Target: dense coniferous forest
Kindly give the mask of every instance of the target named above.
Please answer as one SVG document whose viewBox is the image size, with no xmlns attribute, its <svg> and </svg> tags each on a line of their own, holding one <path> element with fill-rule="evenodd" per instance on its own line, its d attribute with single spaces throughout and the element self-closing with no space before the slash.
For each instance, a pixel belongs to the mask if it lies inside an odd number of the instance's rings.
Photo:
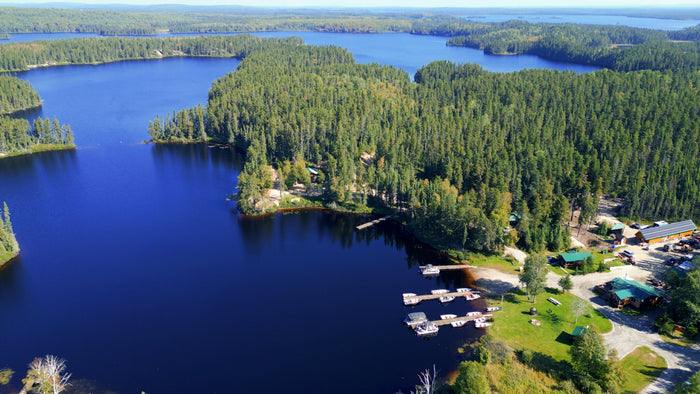
<svg viewBox="0 0 700 394">
<path fill-rule="evenodd" d="M 95 64 L 126 60 L 153 59 L 177 56 L 243 57 L 252 51 L 260 50 L 280 42 L 292 42 L 303 45 L 303 40 L 294 37 L 281 39 L 264 39 L 247 35 L 230 36 L 184 37 L 154 38 L 125 38 L 121 37 L 99 38 L 79 38 L 67 40 L 42 40 L 25 43 L 11 43 L 0 46 L 0 71 L 20 71 L 40 66 L 76 64 Z"/>
<path fill-rule="evenodd" d="M 416 29 L 413 33 L 450 35 L 448 45 L 464 46 L 481 49 L 490 54 L 530 54 L 551 60 L 579 64 L 593 65 L 620 71 L 628 71 L 644 69 L 659 70 L 697 70 L 700 66 L 700 43 L 697 27 L 671 32 L 622 26 L 532 23 L 521 21 L 510 21 L 499 23 L 489 23 L 467 22 L 436 27 L 428 25 Z M 683 40 L 689 42 L 677 42 Z"/>
<path fill-rule="evenodd" d="M 6 116 L 0 116 L 0 157 L 10 154 L 17 153 L 28 153 L 39 150 L 71 148 L 75 146 L 73 132 L 69 125 L 60 125 L 57 119 L 41 118 L 35 119 L 31 126 L 29 122 L 25 119 L 17 119 Z"/>
<path fill-rule="evenodd" d="M 41 106 L 41 100 L 38 94 L 29 83 L 14 77 L 6 76 L 0 76 L 0 114 L 8 114 L 24 110 Z"/>
<path fill-rule="evenodd" d="M 628 214 L 637 218 L 700 218 L 697 201 L 700 128 L 697 85 L 700 77 L 697 73 L 645 71 L 623 73 L 605 70 L 583 75 L 549 70 L 534 70 L 505 74 L 489 73 L 477 66 L 435 62 L 418 70 L 413 84 L 406 73 L 392 67 L 355 64 L 351 54 L 337 47 L 285 46 L 249 54 L 236 71 L 218 80 L 211 89 L 206 109 L 199 107 L 174 113 L 166 119 L 156 118 L 149 129 L 153 141 L 210 140 L 234 144 L 244 149 L 255 142 L 264 155 L 256 155 L 256 166 L 296 159 L 320 165 L 325 197 L 330 201 L 372 202 L 393 207 L 406 207 L 409 228 L 442 248 L 496 251 L 505 242 L 515 242 L 529 251 L 561 249 L 569 236 L 562 226 L 571 208 L 583 207 L 584 216 L 595 213 L 595 199 L 602 193 L 626 198 Z M 510 211 L 523 216 L 513 232 L 503 233 Z"/>
<path fill-rule="evenodd" d="M 7 204 L 3 202 L 3 206 L 0 210 L 0 267 L 9 260 L 15 257 L 19 252 L 19 245 L 15 236 L 10 218 L 10 212 Z"/>
</svg>

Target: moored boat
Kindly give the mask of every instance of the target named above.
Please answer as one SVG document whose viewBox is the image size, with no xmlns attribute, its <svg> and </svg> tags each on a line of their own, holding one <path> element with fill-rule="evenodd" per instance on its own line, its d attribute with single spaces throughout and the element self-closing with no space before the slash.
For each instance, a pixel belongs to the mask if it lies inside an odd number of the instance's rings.
<svg viewBox="0 0 700 394">
<path fill-rule="evenodd" d="M 430 321 L 427 320 L 415 326 L 414 330 L 417 335 L 422 337 L 429 336 L 433 336 L 437 334 L 439 330 L 438 326 Z"/>
<path fill-rule="evenodd" d="M 403 293 L 403 304 L 407 306 L 416 305 L 421 302 L 421 299 L 416 297 L 418 296 L 414 293 Z"/>
<path fill-rule="evenodd" d="M 475 321 L 475 327 L 478 328 L 486 328 L 492 325 L 492 323 L 485 322 L 481 322 Z"/>
<path fill-rule="evenodd" d="M 427 264 L 426 266 L 421 269 L 421 273 L 425 276 L 435 276 L 440 274 L 440 270 L 438 267 L 434 266 L 431 264 Z"/>
<path fill-rule="evenodd" d="M 500 306 L 493 306 L 491 307 L 487 307 L 486 310 L 488 312 L 500 311 L 503 308 Z"/>
<path fill-rule="evenodd" d="M 453 301 L 456 297 L 449 295 L 445 295 L 438 298 L 441 303 L 445 303 Z M 449 290 L 445 289 L 438 289 L 436 290 L 431 290 L 431 294 L 437 295 L 440 294 L 445 294 L 450 293 Z"/>
</svg>

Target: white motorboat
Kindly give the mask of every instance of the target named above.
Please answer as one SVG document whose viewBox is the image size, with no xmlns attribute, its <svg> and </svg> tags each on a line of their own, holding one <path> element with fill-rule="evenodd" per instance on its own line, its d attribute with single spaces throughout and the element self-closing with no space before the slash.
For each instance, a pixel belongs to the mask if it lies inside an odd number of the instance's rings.
<svg viewBox="0 0 700 394">
<path fill-rule="evenodd" d="M 417 298 L 417 295 L 414 293 L 403 293 L 403 304 L 407 306 L 416 305 L 421 302 L 421 299 Z"/>
<path fill-rule="evenodd" d="M 474 290 L 471 288 L 467 287 L 465 288 L 457 288 L 456 291 L 459 292 L 470 293 Z"/>
<path fill-rule="evenodd" d="M 439 298 L 440 303 L 445 303 L 453 301 L 456 297 L 449 295 L 444 295 Z M 431 294 L 437 295 L 440 294 L 445 294 L 450 293 L 450 291 L 446 289 L 438 289 L 436 290 L 431 290 Z"/>
<path fill-rule="evenodd" d="M 457 317 L 457 315 L 453 314 L 444 314 L 439 317 L 443 320 L 452 319 Z"/>
<path fill-rule="evenodd" d="M 486 310 L 488 312 L 500 311 L 503 308 L 500 306 L 493 306 L 491 307 L 487 307 Z"/>
<path fill-rule="evenodd" d="M 475 321 L 475 327 L 478 328 L 486 328 L 492 325 L 492 323 L 484 322 L 479 322 Z"/>
<path fill-rule="evenodd" d="M 415 326 L 414 330 L 417 335 L 422 337 L 429 336 L 433 336 L 437 334 L 440 328 L 435 324 L 431 322 L 426 320 L 426 321 Z"/>
<path fill-rule="evenodd" d="M 467 322 L 467 320 L 459 320 L 449 323 L 454 327 L 460 327 L 464 326 Z M 457 318 L 457 315 L 453 314 L 446 314 L 442 315 L 440 315 L 441 320 L 453 319 Z"/>
</svg>

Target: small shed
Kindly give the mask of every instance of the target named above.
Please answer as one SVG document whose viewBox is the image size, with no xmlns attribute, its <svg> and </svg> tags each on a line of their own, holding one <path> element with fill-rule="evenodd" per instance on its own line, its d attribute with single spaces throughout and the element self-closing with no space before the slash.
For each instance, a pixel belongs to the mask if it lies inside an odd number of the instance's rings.
<svg viewBox="0 0 700 394">
<path fill-rule="evenodd" d="M 589 331 L 589 326 L 576 326 L 573 330 L 570 335 L 572 340 L 582 336 L 583 335 L 588 331 Z"/>
<path fill-rule="evenodd" d="M 616 224 L 611 227 L 609 231 L 610 234 L 613 235 L 618 235 L 616 234 L 622 235 L 623 231 L 624 231 L 625 225 L 620 223 L 621 224 Z"/>
<path fill-rule="evenodd" d="M 573 253 L 563 253 L 559 255 L 562 267 L 569 268 L 579 266 L 589 257 L 592 257 L 592 254 L 588 252 L 577 252 Z"/>
<path fill-rule="evenodd" d="M 509 216 L 508 220 L 510 225 L 513 227 L 517 225 L 522 219 L 522 216 L 517 212 L 512 212 Z"/>
<path fill-rule="evenodd" d="M 678 222 L 657 226 L 648 227 L 637 232 L 636 237 L 640 239 L 642 242 L 647 243 L 664 242 L 673 239 L 689 235 L 691 235 L 697 228 L 692 220 L 686 220 L 684 221 Z"/>
</svg>

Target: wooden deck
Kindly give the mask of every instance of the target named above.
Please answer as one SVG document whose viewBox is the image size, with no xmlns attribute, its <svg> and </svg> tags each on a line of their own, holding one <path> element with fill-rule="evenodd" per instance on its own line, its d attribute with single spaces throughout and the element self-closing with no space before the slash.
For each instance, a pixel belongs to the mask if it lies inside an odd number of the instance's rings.
<svg viewBox="0 0 700 394">
<path fill-rule="evenodd" d="M 477 268 L 476 266 L 467 265 L 463 264 L 455 264 L 451 265 L 433 265 L 433 267 L 437 267 L 440 271 L 447 270 L 460 270 L 464 269 Z M 422 271 L 427 266 L 419 266 L 419 269 Z"/>
<path fill-rule="evenodd" d="M 357 230 L 361 230 L 369 227 L 375 224 L 379 223 L 388 219 L 392 217 L 394 215 L 390 215 L 383 217 L 357 226 L 356 227 Z"/>
<path fill-rule="evenodd" d="M 455 318 L 447 319 L 443 319 L 432 321 L 431 322 L 438 326 L 449 325 L 453 322 L 461 321 L 465 321 L 469 322 L 477 319 L 478 318 L 483 316 L 483 313 L 482 315 L 472 316 L 459 316 Z"/>
<path fill-rule="evenodd" d="M 452 292 L 437 294 L 432 294 L 420 295 L 404 297 L 402 298 L 407 299 L 418 299 L 422 301 L 424 300 L 439 299 L 440 297 L 447 296 L 462 297 L 473 294 L 473 292 L 458 292 L 454 291 L 456 292 Z"/>
</svg>

